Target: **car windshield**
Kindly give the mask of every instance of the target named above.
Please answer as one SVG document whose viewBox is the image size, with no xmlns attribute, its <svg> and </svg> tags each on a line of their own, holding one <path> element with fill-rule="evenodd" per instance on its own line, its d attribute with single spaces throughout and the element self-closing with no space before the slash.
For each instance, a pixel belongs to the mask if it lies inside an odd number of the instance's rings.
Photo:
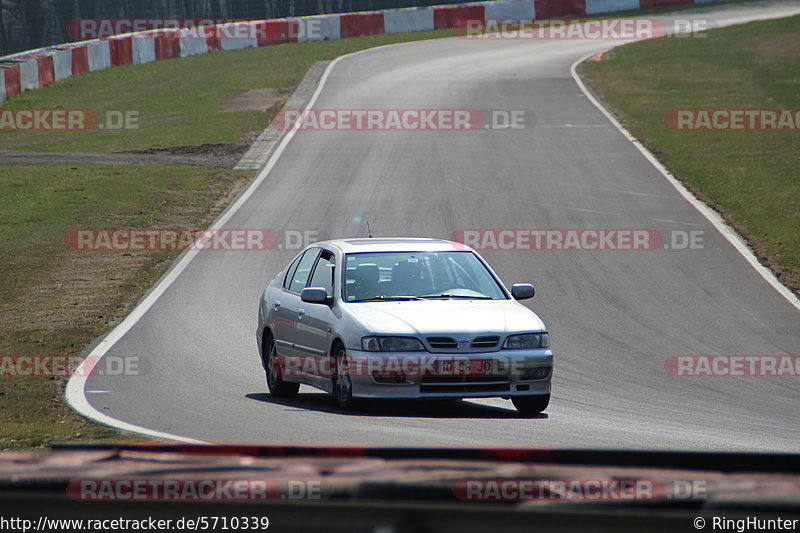
<svg viewBox="0 0 800 533">
<path fill-rule="evenodd" d="M 355 253 L 346 255 L 346 279 L 344 297 L 347 302 L 431 299 L 506 299 L 505 295 L 495 278 L 479 259 L 471 252 L 447 251 L 443 252 L 401 252 Z"/>
</svg>

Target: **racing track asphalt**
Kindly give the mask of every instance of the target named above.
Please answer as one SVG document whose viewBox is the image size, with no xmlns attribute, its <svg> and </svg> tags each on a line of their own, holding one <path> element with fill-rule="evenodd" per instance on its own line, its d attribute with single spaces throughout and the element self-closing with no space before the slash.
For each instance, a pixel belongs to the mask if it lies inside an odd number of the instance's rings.
<svg viewBox="0 0 800 533">
<path fill-rule="evenodd" d="M 453 38 L 386 47 L 346 57 L 334 66 L 314 106 L 321 109 L 414 108 L 525 110 L 531 118 L 523 130 L 459 132 L 297 132 L 266 178 L 225 224 L 226 228 L 281 228 L 317 230 L 330 237 L 366 236 L 365 219 L 377 236 L 424 236 L 448 238 L 454 230 L 481 228 L 615 228 L 703 231 L 703 250 L 487 252 L 483 253 L 505 282 L 533 281 L 539 294 L 530 303 L 549 325 L 556 357 L 553 401 L 545 416 L 529 419 L 518 416 L 510 402 L 499 399 L 453 402 L 380 403 L 356 414 L 339 411 L 332 399 L 305 386 L 297 400 L 274 400 L 267 395 L 254 339 L 257 303 L 264 286 L 292 257 L 295 251 L 200 252 L 132 328 L 107 353 L 112 356 L 140 358 L 141 376 L 91 376 L 86 385 L 88 402 L 99 412 L 137 426 L 204 441 L 240 441 L 435 446 L 500 445 L 684 449 L 800 450 L 797 379 L 756 378 L 730 379 L 676 378 L 664 373 L 664 359 L 672 355 L 735 354 L 797 354 L 800 343 L 800 312 L 769 285 L 699 212 L 660 174 L 581 92 L 569 72 L 576 60 L 618 43 L 611 41 L 472 40 Z M 725 23 L 800 13 L 797 1 L 728 5 L 690 13 Z"/>
</svg>

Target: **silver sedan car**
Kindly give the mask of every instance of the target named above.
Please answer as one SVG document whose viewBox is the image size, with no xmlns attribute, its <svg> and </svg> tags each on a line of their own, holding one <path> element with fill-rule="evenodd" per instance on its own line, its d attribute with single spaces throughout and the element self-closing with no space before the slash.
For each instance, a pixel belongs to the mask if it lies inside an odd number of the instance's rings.
<svg viewBox="0 0 800 533">
<path fill-rule="evenodd" d="M 416 398 L 449 399 L 495 397 L 510 399 L 520 413 L 533 414 L 545 411 L 550 399 L 553 358 L 546 326 L 535 313 L 516 301 L 533 297 L 534 287 L 526 283 L 514 284 L 509 291 L 478 252 L 462 244 L 443 240 L 412 238 L 373 238 L 326 241 L 307 246 L 266 288 L 259 303 L 257 342 L 270 393 L 277 397 L 294 397 L 303 383 L 333 394 L 341 407 L 350 408 L 362 398 Z"/>
</svg>

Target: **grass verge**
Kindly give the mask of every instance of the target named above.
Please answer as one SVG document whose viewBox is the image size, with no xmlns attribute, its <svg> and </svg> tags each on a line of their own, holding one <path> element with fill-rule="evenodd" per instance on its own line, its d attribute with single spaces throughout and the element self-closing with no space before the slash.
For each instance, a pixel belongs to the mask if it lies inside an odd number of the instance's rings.
<svg viewBox="0 0 800 533">
<path fill-rule="evenodd" d="M 165 164 L 0 164 L 0 330 L 0 356 L 77 355 L 92 340 L 114 327 L 167 269 L 178 252 L 73 252 L 63 244 L 66 231 L 76 228 L 206 228 L 251 178 L 254 172 Z M 378 45 L 448 36 L 453 32 L 444 31 L 383 35 L 315 43 L 293 44 L 215 53 L 147 64 L 112 68 L 59 82 L 42 90 L 28 92 L 6 103 L 2 108 L 89 109 L 102 116 L 107 110 L 139 112 L 138 129 L 79 132 L 0 132 L 0 150 L 35 152 L 80 152 L 103 153 L 131 151 L 201 153 L 210 145 L 215 152 L 242 150 L 264 127 L 314 63 Z M 141 439 L 86 421 L 62 403 L 64 379 L 43 376 L 22 378 L 0 377 L 0 450 L 40 448 L 56 441 Z M 280 96 L 268 111 L 224 111 L 228 102 L 243 90 L 274 88 Z"/>
<path fill-rule="evenodd" d="M 242 183 L 252 176 L 248 172 L 175 166 L 131 165 L 25 165 L 0 168 L 0 273 L 4 282 L 0 287 L 0 356 L 44 356 L 77 355 L 89 341 L 116 325 L 130 310 L 133 303 L 163 274 L 176 252 L 91 252 L 67 250 L 63 235 L 69 228 L 138 227 L 196 228 L 208 225 Z M 60 403 L 64 379 L 54 376 L 8 377 L 0 377 L 0 449 L 40 447 L 52 442 L 79 439 L 125 439 L 120 432 L 89 423 Z"/>
<path fill-rule="evenodd" d="M 252 89 L 277 89 L 287 97 L 300 82 L 309 68 L 318 61 L 331 60 L 344 54 L 385 44 L 452 36 L 452 30 L 370 36 L 320 42 L 294 43 L 232 51 L 224 51 L 144 64 L 115 67 L 67 79 L 40 90 L 26 92 L 6 103 L 2 108 L 90 110 L 94 112 L 102 124 L 107 112 L 137 112 L 138 128 L 63 132 L 40 132 L 0 131 L 0 150 L 15 150 L 53 152 L 84 152 L 103 153 L 218 144 L 236 146 L 252 131 L 265 129 L 272 116 L 259 110 L 224 112 L 226 102 L 239 93 Z"/>
<path fill-rule="evenodd" d="M 717 211 L 746 239 L 762 262 L 776 273 L 779 279 L 796 293 L 800 294 L 800 182 L 797 171 L 800 131 L 692 131 L 671 129 L 665 126 L 665 116 L 671 109 L 800 109 L 800 49 L 797 45 L 800 16 L 772 21 L 757 22 L 704 32 L 704 38 L 677 39 L 667 38 L 630 44 L 607 53 L 600 62 L 584 62 L 579 69 L 580 74 L 627 128 L 694 194 Z"/>
</svg>

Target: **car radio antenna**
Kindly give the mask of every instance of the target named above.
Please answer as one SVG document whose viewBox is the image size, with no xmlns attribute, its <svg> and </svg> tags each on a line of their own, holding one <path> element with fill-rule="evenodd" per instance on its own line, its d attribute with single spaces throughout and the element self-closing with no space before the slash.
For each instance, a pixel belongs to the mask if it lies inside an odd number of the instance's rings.
<svg viewBox="0 0 800 533">
<path fill-rule="evenodd" d="M 370 227 L 369 220 L 366 221 L 368 232 L 368 238 L 373 238 L 372 232 Z"/>
</svg>

